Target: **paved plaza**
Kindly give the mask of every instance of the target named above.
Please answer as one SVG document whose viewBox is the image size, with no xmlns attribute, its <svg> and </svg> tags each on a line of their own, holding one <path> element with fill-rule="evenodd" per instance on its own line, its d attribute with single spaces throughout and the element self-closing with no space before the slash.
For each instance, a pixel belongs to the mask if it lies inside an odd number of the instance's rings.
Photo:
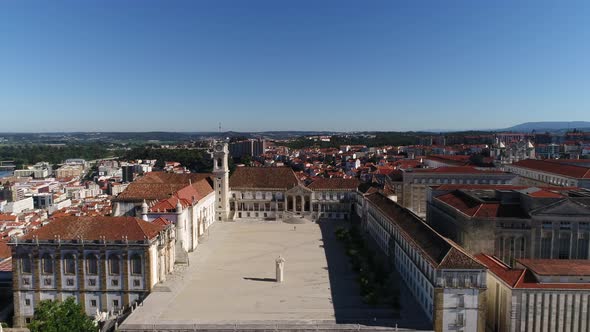
<svg viewBox="0 0 590 332">
<path fill-rule="evenodd" d="M 293 225 L 279 222 L 260 222 L 219 223 L 214 226 L 195 252 L 189 254 L 190 266 L 180 269 L 164 283 L 160 285 L 124 323 L 122 329 L 138 326 L 159 326 L 179 324 L 215 324 L 269 322 L 363 323 L 371 322 L 375 325 L 396 318 L 391 309 L 370 307 L 362 302 L 354 274 L 349 270 L 345 254 L 332 234 L 337 222 L 321 225 L 310 223 Z M 279 255 L 286 260 L 283 283 L 275 283 L 275 260 Z"/>
</svg>

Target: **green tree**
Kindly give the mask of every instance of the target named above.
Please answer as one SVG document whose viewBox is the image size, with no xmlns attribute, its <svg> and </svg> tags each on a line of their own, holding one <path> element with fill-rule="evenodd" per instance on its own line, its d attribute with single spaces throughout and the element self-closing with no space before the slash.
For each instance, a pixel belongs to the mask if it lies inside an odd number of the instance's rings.
<svg viewBox="0 0 590 332">
<path fill-rule="evenodd" d="M 87 332 L 94 332 L 98 331 L 98 327 L 94 325 L 94 323 L 84 312 L 81 306 L 75 302 L 74 298 L 71 297 L 62 302 L 52 301 L 47 300 L 41 301 L 36 309 L 32 322 L 28 326 L 31 332 L 68 332 L 72 331 Z"/>
</svg>

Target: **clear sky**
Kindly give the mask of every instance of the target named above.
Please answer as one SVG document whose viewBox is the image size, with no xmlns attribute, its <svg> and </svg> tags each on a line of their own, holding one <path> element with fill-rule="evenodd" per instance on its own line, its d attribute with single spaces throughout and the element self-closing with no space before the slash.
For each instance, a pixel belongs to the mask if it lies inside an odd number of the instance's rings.
<svg viewBox="0 0 590 332">
<path fill-rule="evenodd" d="M 220 121 L 224 130 L 245 131 L 280 130 L 388 130 L 500 128 L 528 121 L 590 120 L 590 1 L 501 1 L 287 0 L 95 1 L 48 1 L 0 0 L 0 131 L 216 131 Z"/>
</svg>

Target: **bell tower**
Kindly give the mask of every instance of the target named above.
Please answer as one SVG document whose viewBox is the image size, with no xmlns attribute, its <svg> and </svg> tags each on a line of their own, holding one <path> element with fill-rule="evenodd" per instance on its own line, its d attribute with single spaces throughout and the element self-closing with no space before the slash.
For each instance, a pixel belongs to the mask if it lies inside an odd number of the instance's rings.
<svg viewBox="0 0 590 332">
<path fill-rule="evenodd" d="M 213 153 L 213 171 L 214 179 L 215 201 L 215 222 L 224 221 L 228 221 L 230 211 L 229 204 L 229 176 L 228 159 L 229 151 L 227 143 L 218 141 L 219 142 L 214 142 Z"/>
</svg>

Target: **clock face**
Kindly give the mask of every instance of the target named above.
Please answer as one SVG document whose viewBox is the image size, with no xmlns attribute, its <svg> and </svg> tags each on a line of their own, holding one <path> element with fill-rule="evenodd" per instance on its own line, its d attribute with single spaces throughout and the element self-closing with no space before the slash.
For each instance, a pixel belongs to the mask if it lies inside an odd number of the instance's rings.
<svg viewBox="0 0 590 332">
<path fill-rule="evenodd" d="M 219 144 L 215 146 L 215 151 L 220 152 L 223 150 L 223 145 Z"/>
</svg>

